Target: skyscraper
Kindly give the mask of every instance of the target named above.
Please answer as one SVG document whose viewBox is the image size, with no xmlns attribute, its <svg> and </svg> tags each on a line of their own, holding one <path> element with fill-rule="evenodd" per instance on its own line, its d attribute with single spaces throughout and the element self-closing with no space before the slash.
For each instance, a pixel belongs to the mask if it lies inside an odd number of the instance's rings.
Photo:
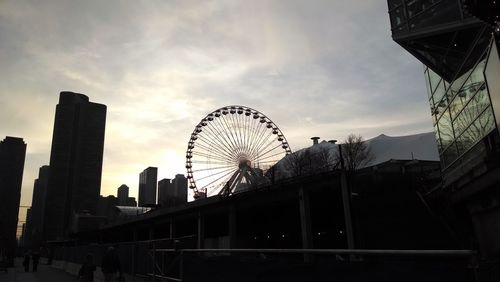
<svg viewBox="0 0 500 282">
<path fill-rule="evenodd" d="M 158 183 L 158 204 L 164 207 L 170 206 L 169 199 L 169 192 L 171 195 L 172 184 L 170 179 L 165 178 L 165 179 L 160 180 Z"/>
<path fill-rule="evenodd" d="M 45 240 L 52 240 L 66 237 L 74 213 L 86 210 L 92 214 L 96 213 L 100 190 L 106 117 L 106 105 L 90 102 L 88 97 L 82 94 L 70 92 L 61 92 L 56 110 L 50 161 L 50 174 L 48 182 L 44 220 L 45 224 Z"/>
<path fill-rule="evenodd" d="M 452 0 L 428 1 L 388 0 L 389 12 L 393 40 L 423 63 L 431 114 L 440 155 L 443 183 L 426 196 L 438 199 L 441 207 L 446 207 L 446 214 L 457 230 L 457 236 L 462 236 L 463 242 L 477 241 L 483 254 L 500 253 L 500 246 L 497 242 L 497 236 L 500 232 L 500 217 L 499 210 L 500 181 L 498 177 L 500 169 L 500 137 L 498 129 L 500 122 L 500 69 L 499 50 L 500 28 L 498 16 L 498 4 L 494 1 Z"/>
<path fill-rule="evenodd" d="M 126 206 L 128 203 L 129 188 L 127 185 L 123 184 L 117 189 L 117 191 L 118 205 L 122 206 Z"/>
<path fill-rule="evenodd" d="M 18 218 L 21 190 L 26 151 L 26 144 L 22 138 L 11 137 L 7 136 L 4 140 L 0 142 L 0 197 L 1 201 L 0 208 L 0 254 L 6 255 L 11 265 L 15 255 Z"/>
<path fill-rule="evenodd" d="M 47 187 L 49 172 L 49 166 L 42 166 L 39 170 L 38 178 L 34 182 L 34 186 L 32 198 L 31 210 L 31 214 L 29 218 L 27 218 L 26 229 L 26 233 L 25 240 L 30 246 L 35 248 L 39 246 L 43 238 L 44 215 L 46 198 L 47 191 Z"/>
<path fill-rule="evenodd" d="M 156 204 L 156 196 L 157 174 L 157 167 L 147 167 L 144 171 L 140 173 L 139 182 L 139 193 L 138 202 L 139 206 L 154 205 Z"/>
<path fill-rule="evenodd" d="M 171 179 L 163 179 L 158 182 L 158 203 L 163 207 L 171 207 L 182 204 L 187 202 L 187 181 L 186 177 L 182 174 L 177 174 L 174 179 L 170 180 Z"/>
<path fill-rule="evenodd" d="M 187 178 L 182 174 L 177 174 L 173 180 L 172 179 L 172 184 L 174 192 L 175 204 L 176 205 L 182 204 L 187 202 L 187 191 L 188 187 L 187 182 Z"/>
</svg>

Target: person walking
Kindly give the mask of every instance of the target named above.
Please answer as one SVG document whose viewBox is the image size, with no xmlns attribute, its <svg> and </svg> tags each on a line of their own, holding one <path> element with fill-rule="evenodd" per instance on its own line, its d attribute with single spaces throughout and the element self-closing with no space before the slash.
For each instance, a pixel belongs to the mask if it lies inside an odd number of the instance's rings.
<svg viewBox="0 0 500 282">
<path fill-rule="evenodd" d="M 37 267 L 39 262 L 40 256 L 39 252 L 36 251 L 32 253 L 33 266 L 32 267 L 33 272 L 37 272 Z"/>
<path fill-rule="evenodd" d="M 29 252 L 25 252 L 23 262 L 23 267 L 24 265 L 25 272 L 29 272 L 30 256 Z"/>
<path fill-rule="evenodd" d="M 78 281 L 87 282 L 93 282 L 94 278 L 94 272 L 96 268 L 93 258 L 92 254 L 87 254 L 85 262 L 82 266 L 79 271 L 79 275 L 78 276 L 80 280 Z"/>
<path fill-rule="evenodd" d="M 121 278 L 121 267 L 119 258 L 115 251 L 114 247 L 109 247 L 106 252 L 102 260 L 101 269 L 103 273 L 105 278 L 105 282 L 116 282 L 118 277 Z M 119 276 L 116 276 L 118 272 Z"/>
</svg>

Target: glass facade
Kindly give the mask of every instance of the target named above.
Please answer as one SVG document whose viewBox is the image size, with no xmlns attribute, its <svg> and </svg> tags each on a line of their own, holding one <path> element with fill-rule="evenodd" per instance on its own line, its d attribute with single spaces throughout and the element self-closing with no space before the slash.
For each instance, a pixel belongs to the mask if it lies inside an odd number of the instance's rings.
<svg viewBox="0 0 500 282">
<path fill-rule="evenodd" d="M 452 81 L 446 81 L 426 66 L 424 71 L 427 88 L 429 92 L 429 100 L 436 136 L 438 146 L 443 169 L 449 166 L 489 133 L 496 128 L 496 124 L 490 100 L 485 74 L 485 67 L 488 48 L 486 48 L 480 59 L 474 66 Z"/>
</svg>

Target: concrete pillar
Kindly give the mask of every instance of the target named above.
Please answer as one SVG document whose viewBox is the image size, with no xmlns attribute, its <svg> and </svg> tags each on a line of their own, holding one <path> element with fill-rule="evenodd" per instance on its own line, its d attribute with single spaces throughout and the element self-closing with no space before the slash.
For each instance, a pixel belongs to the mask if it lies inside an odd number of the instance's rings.
<svg viewBox="0 0 500 282">
<path fill-rule="evenodd" d="M 202 249 L 204 246 L 203 247 L 204 239 L 204 217 L 201 212 L 202 211 L 198 211 L 197 225 L 197 247 L 198 249 Z"/>
<path fill-rule="evenodd" d="M 236 246 L 236 238 L 237 234 L 236 229 L 236 210 L 234 205 L 231 205 L 229 209 L 228 218 L 229 222 L 228 226 L 229 244 L 229 248 L 235 248 Z"/>
<path fill-rule="evenodd" d="M 310 202 L 309 195 L 307 191 L 305 191 L 304 187 L 300 187 L 299 192 L 299 198 L 300 220 L 301 227 L 302 247 L 304 249 L 312 249 L 313 247 L 312 229 L 311 224 L 310 206 Z M 304 254 L 304 262 L 312 262 L 312 254 Z"/>
<path fill-rule="evenodd" d="M 348 249 L 355 249 L 352 221 L 351 208 L 350 204 L 351 200 L 351 193 L 349 187 L 347 183 L 345 170 L 343 169 L 341 170 L 340 181 L 341 189 L 343 206 L 344 216 L 346 231 Z"/>
</svg>

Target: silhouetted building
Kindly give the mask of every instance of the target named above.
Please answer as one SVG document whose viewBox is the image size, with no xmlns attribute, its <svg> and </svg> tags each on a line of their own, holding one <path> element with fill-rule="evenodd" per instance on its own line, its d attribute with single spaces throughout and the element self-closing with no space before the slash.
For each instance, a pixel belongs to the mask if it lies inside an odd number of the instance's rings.
<svg viewBox="0 0 500 282">
<path fill-rule="evenodd" d="M 52 240 L 64 238 L 68 231 L 74 214 L 85 210 L 91 214 L 96 213 L 100 190 L 106 115 L 106 105 L 90 102 L 87 96 L 71 92 L 61 92 L 56 110 L 50 161 L 50 174 L 48 184 L 44 223 L 45 221 L 45 240 Z"/>
<path fill-rule="evenodd" d="M 137 205 L 137 203 L 135 197 L 128 197 L 125 205 L 122 206 L 136 207 Z"/>
<path fill-rule="evenodd" d="M 158 182 L 158 204 L 164 207 L 171 207 L 175 206 L 180 205 L 187 202 L 187 180 L 183 174 L 177 174 L 174 179 L 170 180 L 171 179 L 163 179 Z"/>
<path fill-rule="evenodd" d="M 168 206 L 168 194 L 170 189 L 171 191 L 172 184 L 170 179 L 165 178 L 165 179 L 160 180 L 158 183 L 158 204 L 164 207 Z"/>
<path fill-rule="evenodd" d="M 17 226 L 23 173 L 26 153 L 26 144 L 22 138 L 11 137 L 7 136 L 4 140 L 0 142 L 0 197 L 1 201 L 0 210 L 0 254 L 5 255 L 9 260 L 9 264 L 11 264 L 15 255 Z"/>
<path fill-rule="evenodd" d="M 455 229 L 467 248 L 475 247 L 472 241 L 479 242 L 482 255 L 499 254 L 500 250 L 497 237 L 500 232 L 500 225 L 491 223 L 500 221 L 498 210 L 500 206 L 500 181 L 498 177 L 500 170 L 500 137 L 497 126 L 500 122 L 500 91 L 499 30 L 490 14 L 495 14 L 495 1 L 459 1 L 453 0 L 425 1 L 388 0 L 390 19 L 393 39 L 425 65 L 424 71 L 433 123 L 439 150 L 444 183 L 427 196 L 435 199 L 439 209 L 448 215 L 448 221 Z"/>
<path fill-rule="evenodd" d="M 107 217 L 110 213 L 112 207 L 119 206 L 119 199 L 112 195 L 111 195 L 104 197 L 105 196 L 100 196 L 99 198 L 99 202 L 97 214 L 98 216 L 102 216 Z"/>
<path fill-rule="evenodd" d="M 39 247 L 42 242 L 43 237 L 44 215 L 46 198 L 48 178 L 49 174 L 49 166 L 42 166 L 39 170 L 38 178 L 34 182 L 34 186 L 32 198 L 32 202 L 30 210 L 31 212 L 30 216 L 26 220 L 26 232 L 25 241 L 26 245 L 30 247 L 35 248 Z"/>
<path fill-rule="evenodd" d="M 139 182 L 139 197 L 138 202 L 139 206 L 156 205 L 156 196 L 157 174 L 157 167 L 149 167 L 140 173 Z"/>
<path fill-rule="evenodd" d="M 175 200 L 175 205 L 181 204 L 187 202 L 187 188 L 188 190 L 187 178 L 182 174 L 177 174 L 173 180 L 172 179 L 173 192 L 173 196 Z"/>
<path fill-rule="evenodd" d="M 123 184 L 117 189 L 118 204 L 121 206 L 126 206 L 129 196 L 129 188 L 127 185 Z"/>
</svg>

